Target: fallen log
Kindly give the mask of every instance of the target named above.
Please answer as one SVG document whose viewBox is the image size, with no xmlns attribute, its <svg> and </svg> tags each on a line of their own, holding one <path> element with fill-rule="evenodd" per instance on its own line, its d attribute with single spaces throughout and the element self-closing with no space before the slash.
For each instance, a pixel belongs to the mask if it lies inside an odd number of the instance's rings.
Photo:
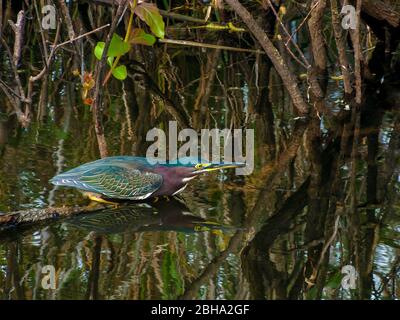
<svg viewBox="0 0 400 320">
<path fill-rule="evenodd" d="M 50 220 L 69 217 L 80 214 L 92 213 L 103 209 L 107 207 L 103 205 L 95 205 L 97 206 L 71 207 L 53 207 L 37 209 L 36 208 L 11 212 L 10 213 L 0 214 L 0 231 L 7 228 L 12 227 L 29 224 L 32 224 L 45 221 Z"/>
</svg>

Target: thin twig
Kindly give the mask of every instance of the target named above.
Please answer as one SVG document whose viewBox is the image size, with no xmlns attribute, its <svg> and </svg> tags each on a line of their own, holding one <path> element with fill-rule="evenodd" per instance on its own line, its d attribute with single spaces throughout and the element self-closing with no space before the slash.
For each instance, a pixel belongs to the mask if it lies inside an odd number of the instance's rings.
<svg viewBox="0 0 400 320">
<path fill-rule="evenodd" d="M 110 26 L 109 22 L 108 24 L 107 24 L 95 29 L 83 34 L 78 36 L 74 38 L 61 43 L 57 45 L 56 44 L 55 50 L 56 50 L 61 47 L 67 44 L 71 43 L 89 35 L 99 31 Z"/>
<path fill-rule="evenodd" d="M 187 22 L 191 22 L 200 24 L 204 24 L 205 22 L 205 20 L 204 19 L 200 19 L 184 15 L 175 13 L 172 12 L 159 9 L 160 14 L 165 17 L 173 19 Z"/>
<path fill-rule="evenodd" d="M 301 50 L 295 42 L 291 39 L 291 42 L 300 55 L 304 62 L 304 63 L 299 60 L 290 49 L 286 43 L 284 43 L 285 47 L 286 47 L 290 55 L 300 64 L 306 69 L 310 68 L 311 66 L 309 62 Z M 275 16 L 281 26 L 283 30 L 290 39 L 290 34 L 286 28 L 283 23 L 272 4 L 270 0 L 266 0 L 269 2 L 269 5 Z"/>
<path fill-rule="evenodd" d="M 2 81 L 0 79 L 0 87 L 8 98 L 10 102 L 13 106 L 14 107 L 14 111 L 19 119 L 21 119 L 23 116 L 22 110 L 20 108 L 18 104 L 14 98 L 13 95 L 19 97 L 17 98 L 21 98 L 17 94 Z"/>
<path fill-rule="evenodd" d="M 197 47 L 204 48 L 219 49 L 232 51 L 241 52 L 253 53 L 260 54 L 265 54 L 265 52 L 260 50 L 249 49 L 243 48 L 238 48 L 227 46 L 212 44 L 197 42 L 185 40 L 181 40 L 167 39 L 163 38 L 165 39 L 158 39 L 159 42 L 169 44 L 173 44 L 180 45 Z"/>
<path fill-rule="evenodd" d="M 9 92 L 20 100 L 22 101 L 23 99 L 23 97 L 22 97 L 11 88 L 2 80 L 0 78 L 0 84 L 1 84 L 5 87 L 6 91 L 8 91 Z"/>
<path fill-rule="evenodd" d="M 288 43 L 293 41 L 292 40 L 292 39 L 294 35 L 298 32 L 307 20 L 308 18 L 316 7 L 317 7 L 318 3 L 318 2 L 312 6 L 310 10 L 307 14 L 306 16 L 293 33 L 291 34 L 290 35 L 287 41 L 286 40 L 286 45 L 290 44 Z"/>
<path fill-rule="evenodd" d="M 333 233 L 332 234 L 330 238 L 328 240 L 323 247 L 323 248 L 321 251 L 320 259 L 319 259 L 316 270 L 318 270 L 320 265 L 322 264 L 324 258 L 327 251 L 335 239 L 337 235 L 339 224 L 340 219 L 340 215 L 338 215 L 335 220 Z"/>
<path fill-rule="evenodd" d="M 37 1 L 35 0 L 33 5 L 36 13 L 38 25 L 39 25 L 39 29 L 40 31 L 43 48 L 44 56 L 44 62 L 47 63 L 48 57 L 48 53 L 46 45 L 46 41 L 43 30 L 39 13 L 37 6 Z M 47 64 L 47 68 L 49 67 Z"/>
</svg>

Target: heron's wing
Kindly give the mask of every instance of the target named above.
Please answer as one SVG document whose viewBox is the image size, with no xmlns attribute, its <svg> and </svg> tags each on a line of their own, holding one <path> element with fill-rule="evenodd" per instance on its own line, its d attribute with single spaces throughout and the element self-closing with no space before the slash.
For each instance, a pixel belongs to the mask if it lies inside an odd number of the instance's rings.
<svg viewBox="0 0 400 320">
<path fill-rule="evenodd" d="M 64 176 L 62 174 L 56 177 L 58 181 L 57 185 L 66 185 L 75 187 L 85 191 L 100 193 L 108 198 L 121 199 L 140 200 L 145 199 L 161 187 L 163 180 L 162 176 L 155 173 L 142 170 L 111 165 L 101 165 L 94 168 L 83 170 L 75 175 L 68 174 Z"/>
</svg>

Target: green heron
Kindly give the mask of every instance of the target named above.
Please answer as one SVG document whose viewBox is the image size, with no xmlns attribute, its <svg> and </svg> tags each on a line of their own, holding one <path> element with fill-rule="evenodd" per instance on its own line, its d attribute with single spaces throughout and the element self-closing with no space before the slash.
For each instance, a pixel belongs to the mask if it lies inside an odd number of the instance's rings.
<svg viewBox="0 0 400 320">
<path fill-rule="evenodd" d="M 109 202 L 113 203 L 128 200 L 144 200 L 150 198 L 157 198 L 163 196 L 173 196 L 184 190 L 188 182 L 199 175 L 208 172 L 221 169 L 244 167 L 245 163 L 207 163 L 188 157 L 181 158 L 174 162 L 163 164 L 150 161 L 146 158 L 142 157 L 122 156 L 116 156 L 102 159 L 84 164 L 54 177 L 49 181 L 55 185 L 72 187 L 81 190 L 92 200 L 100 202 Z"/>
</svg>

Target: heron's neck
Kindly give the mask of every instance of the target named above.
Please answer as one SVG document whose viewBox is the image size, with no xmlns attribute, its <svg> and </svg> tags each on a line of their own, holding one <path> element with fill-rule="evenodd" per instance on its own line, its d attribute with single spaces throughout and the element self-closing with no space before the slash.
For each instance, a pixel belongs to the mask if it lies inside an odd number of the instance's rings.
<svg viewBox="0 0 400 320">
<path fill-rule="evenodd" d="M 161 167 L 157 167 L 154 171 L 155 172 L 162 175 L 165 182 L 167 182 L 170 184 L 180 188 L 181 187 L 187 184 L 188 182 L 196 177 L 196 175 L 191 175 L 187 172 L 182 171 L 179 167 L 174 168 L 159 166 Z"/>
</svg>

